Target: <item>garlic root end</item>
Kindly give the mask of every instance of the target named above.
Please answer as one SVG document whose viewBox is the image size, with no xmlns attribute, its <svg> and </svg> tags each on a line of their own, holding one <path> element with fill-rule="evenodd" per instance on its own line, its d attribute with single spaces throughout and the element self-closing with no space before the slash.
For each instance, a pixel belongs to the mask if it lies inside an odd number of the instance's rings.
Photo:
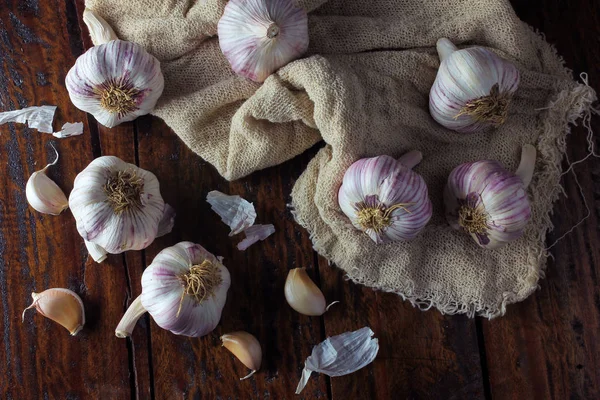
<svg viewBox="0 0 600 400">
<path fill-rule="evenodd" d="M 449 39 L 445 38 L 441 38 L 437 41 L 436 46 L 436 47 L 440 60 L 440 62 L 443 62 L 449 56 L 458 49 Z"/>
<path fill-rule="evenodd" d="M 521 160 L 518 168 L 515 174 L 521 179 L 525 188 L 527 188 L 531 182 L 533 175 L 535 167 L 536 157 L 536 149 L 533 145 L 525 144 L 522 149 Z"/>
</svg>

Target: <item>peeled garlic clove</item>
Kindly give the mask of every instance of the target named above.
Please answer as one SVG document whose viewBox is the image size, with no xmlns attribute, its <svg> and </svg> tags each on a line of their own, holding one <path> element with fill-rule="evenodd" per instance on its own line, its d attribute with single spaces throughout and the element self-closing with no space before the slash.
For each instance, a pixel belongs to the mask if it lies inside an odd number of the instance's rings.
<svg viewBox="0 0 600 400">
<path fill-rule="evenodd" d="M 491 249 L 498 248 L 521 237 L 526 226 L 531 216 L 531 210 L 526 189 L 531 181 L 535 165 L 536 152 L 534 147 L 530 145 L 525 145 L 522 152 L 521 162 L 516 174 L 506 170 L 499 162 L 487 160 L 461 164 L 451 172 L 444 194 L 444 201 L 446 209 L 446 217 L 452 228 L 463 231 L 470 235 L 480 247 Z"/>
<path fill-rule="evenodd" d="M 447 128 L 462 133 L 473 133 L 490 126 L 497 127 L 504 123 L 508 116 L 508 110 L 512 97 L 519 85 L 520 75 L 516 67 L 511 63 L 499 57 L 489 50 L 482 47 L 473 47 L 460 50 L 446 38 L 442 38 L 436 43 L 441 63 L 434 83 L 430 91 L 430 112 L 432 116 L 438 123 Z"/>
<path fill-rule="evenodd" d="M 342 211 L 348 217 L 355 228 L 366 233 L 375 243 L 380 244 L 396 241 L 407 241 L 416 237 L 429 221 L 432 215 L 432 205 L 429 199 L 427 185 L 421 176 L 411 169 L 422 160 L 422 154 L 417 151 L 411 151 L 403 156 L 398 160 L 385 155 L 359 160 L 352 164 L 345 173 L 338 194 L 338 202 Z"/>
<path fill-rule="evenodd" d="M 39 212 L 54 215 L 58 215 L 69 206 L 67 198 L 62 190 L 57 186 L 55 182 L 46 175 L 46 170 L 57 163 L 59 158 L 58 153 L 54 147 L 56 154 L 55 161 L 47 165 L 42 170 L 34 172 L 30 177 L 26 185 L 26 197 L 32 208 Z"/>
<path fill-rule="evenodd" d="M 139 116 L 150 113 L 154 108 L 164 88 L 164 81 L 159 62 L 156 58 L 148 53 L 139 45 L 133 42 L 114 40 L 109 42 L 92 47 L 77 59 L 75 64 L 68 72 L 65 81 L 71 102 L 78 108 L 93 115 L 99 123 L 110 128 L 124 122 L 133 120 Z"/>
<path fill-rule="evenodd" d="M 85 312 L 83 303 L 79 296 L 71 290 L 60 288 L 52 288 L 46 290 L 41 293 L 32 293 L 33 303 L 23 311 L 22 317 L 24 322 L 25 312 L 29 309 L 34 308 L 42 315 L 58 323 L 67 329 L 74 336 L 82 329 L 85 323 Z"/>
<path fill-rule="evenodd" d="M 247 379 L 260 369 L 262 358 L 262 352 L 260 344 L 254 335 L 244 331 L 238 331 L 221 336 L 222 345 L 241 361 L 241 362 L 252 371 L 246 376 L 239 379 L 242 380 Z"/>
<path fill-rule="evenodd" d="M 230 0 L 225 7 L 223 15 L 218 24 L 218 34 L 221 50 L 230 63 L 234 72 L 257 82 L 262 82 L 273 72 L 300 56 L 307 50 L 309 41 L 308 30 L 308 18 L 306 12 L 301 8 L 296 6 L 292 0 Z"/>
<path fill-rule="evenodd" d="M 323 294 L 310 278 L 304 268 L 296 268 L 289 271 L 284 288 L 285 297 L 289 305 L 295 310 L 303 315 L 312 316 L 319 316 L 325 313 L 332 305 L 338 301 L 331 303 L 328 307 Z"/>
</svg>

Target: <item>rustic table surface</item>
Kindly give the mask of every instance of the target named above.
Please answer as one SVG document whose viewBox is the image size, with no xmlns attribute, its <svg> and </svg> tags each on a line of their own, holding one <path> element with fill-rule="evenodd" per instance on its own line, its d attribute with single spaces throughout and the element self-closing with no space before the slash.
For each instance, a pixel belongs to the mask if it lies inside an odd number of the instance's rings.
<svg viewBox="0 0 600 400">
<path fill-rule="evenodd" d="M 71 105 L 64 84 L 65 75 L 76 59 L 91 44 L 82 21 L 83 0 L 2 0 L 0 7 L 0 111 L 45 104 L 58 105 L 55 129 L 65 122 L 84 121 L 85 135 L 60 141 L 19 124 L 0 125 L 0 330 L 4 339 L 0 349 L 0 399 L 242 399 L 269 398 L 340 399 L 600 399 L 600 230 L 600 164 L 593 159 L 575 169 L 591 210 L 591 217 L 552 249 L 546 277 L 539 290 L 523 303 L 510 306 L 505 317 L 491 321 L 419 311 L 393 294 L 380 293 L 345 281 L 344 274 L 313 252 L 308 233 L 295 223 L 287 207 L 291 187 L 317 149 L 311 150 L 289 162 L 230 183 L 222 179 L 210 165 L 188 150 L 163 122 L 150 116 L 107 130 Z M 68 193 L 75 177 L 95 156 L 114 155 L 154 172 L 160 179 L 163 196 L 178 212 L 175 230 L 143 251 L 111 256 L 101 266 L 90 260 L 69 211 L 57 217 L 36 213 L 25 202 L 25 184 L 29 176 L 54 157 L 50 145 L 54 142 L 62 156 L 50 176 Z M 176 336 L 157 327 L 147 316 L 142 319 L 130 340 L 117 339 L 113 332 L 126 307 L 140 292 L 140 274 L 158 251 L 183 239 L 198 242 L 214 253 L 225 256 L 233 279 L 221 323 L 213 333 L 200 339 Z M 591 86 L 600 90 L 600 5 L 597 0 L 514 0 L 513 5 L 521 18 L 545 34 L 575 73 L 589 72 Z M 379 336 L 380 352 L 374 363 L 350 376 L 331 379 L 315 374 L 300 397 L 293 394 L 304 363 L 313 346 L 327 337 L 367 325 Z M 204 200 L 207 192 L 214 189 L 239 194 L 255 203 L 260 223 L 275 222 L 276 235 L 243 253 L 235 249 L 236 241 L 226 239 L 228 231 Z M 30 303 L 30 293 L 52 287 L 67 287 L 79 293 L 85 303 L 88 321 L 83 331 L 73 338 L 63 328 L 32 312 L 21 324 L 21 311 Z M 302 316 L 286 305 L 282 287 L 289 268 L 306 267 L 328 298 L 343 302 L 320 318 Z M 254 333 L 263 345 L 263 367 L 255 377 L 239 382 L 248 370 L 220 345 L 219 334 L 242 329 Z M 549 243 L 586 215 L 574 177 L 568 174 L 563 183 L 567 195 L 555 205 L 554 232 L 548 236 Z M 586 155 L 585 133 L 578 127 L 568 140 L 571 161 Z M 592 125 L 600 133 L 598 118 Z"/>
</svg>

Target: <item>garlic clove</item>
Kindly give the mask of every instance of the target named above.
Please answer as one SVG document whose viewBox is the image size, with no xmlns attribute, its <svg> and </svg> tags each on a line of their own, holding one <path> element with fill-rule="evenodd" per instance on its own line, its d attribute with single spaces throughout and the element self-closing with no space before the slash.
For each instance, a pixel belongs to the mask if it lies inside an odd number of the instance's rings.
<svg viewBox="0 0 600 400">
<path fill-rule="evenodd" d="M 289 271 L 284 288 L 285 297 L 289 305 L 295 310 L 303 315 L 312 316 L 319 316 L 323 314 L 328 310 L 330 306 L 338 302 L 336 301 L 327 306 L 323 293 L 314 283 L 303 268 L 296 268 Z"/>
<path fill-rule="evenodd" d="M 295 5 L 292 0 L 230 0 L 225 7 L 223 15 L 218 23 L 218 34 L 221 50 L 230 63 L 234 72 L 257 82 L 262 82 L 272 73 L 304 53 L 308 48 L 309 39 L 308 32 L 308 18 L 305 10 Z"/>
<path fill-rule="evenodd" d="M 128 308 L 125 313 L 115 330 L 116 337 L 121 338 L 125 338 L 131 336 L 132 332 L 140 317 L 148 311 L 142 306 L 141 295 L 136 298 Z"/>
<path fill-rule="evenodd" d="M 74 336 L 82 329 L 85 323 L 85 312 L 83 303 L 79 296 L 71 290 L 60 288 L 52 288 L 39 293 L 32 293 L 33 303 L 23 311 L 22 318 L 24 322 L 26 310 L 34 308 L 42 315 L 58 323 L 67 329 Z"/>
<path fill-rule="evenodd" d="M 58 215 L 68 207 L 68 201 L 63 191 L 59 188 L 57 184 L 46 175 L 46 171 L 49 167 L 54 165 L 58 162 L 59 156 L 54 146 L 53 147 L 56 153 L 56 157 L 55 161 L 45 166 L 42 170 L 34 172 L 30 177 L 26 185 L 26 197 L 32 208 L 39 212 L 54 215 Z"/>
<path fill-rule="evenodd" d="M 260 369 L 262 358 L 262 350 L 259 342 L 256 337 L 249 333 L 244 331 L 238 331 L 221 336 L 222 346 L 228 350 L 244 364 L 244 365 L 252 371 L 240 380 L 244 380 L 255 374 Z"/>
</svg>

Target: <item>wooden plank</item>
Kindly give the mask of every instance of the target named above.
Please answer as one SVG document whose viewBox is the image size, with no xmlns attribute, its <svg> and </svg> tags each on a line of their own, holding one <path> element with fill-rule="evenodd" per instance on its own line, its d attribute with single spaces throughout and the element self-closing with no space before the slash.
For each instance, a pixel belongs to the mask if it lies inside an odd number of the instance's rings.
<svg viewBox="0 0 600 400">
<path fill-rule="evenodd" d="M 600 196 L 599 180 L 600 168 L 596 160 L 592 159 L 576 168 L 577 175 L 591 208 L 591 217 L 574 232 L 562 240 L 551 250 L 555 260 L 549 262 L 546 279 L 540 282 L 541 289 L 525 302 L 509 307 L 506 316 L 497 320 L 483 322 L 483 328 L 491 393 L 495 399 L 564 399 L 600 399 L 600 287 L 598 283 L 598 267 L 600 260 L 600 250 L 596 244 L 600 242 L 597 200 Z M 591 85 L 598 91 L 600 75 L 600 52 L 595 44 L 600 34 L 599 22 L 600 5 L 595 0 L 583 0 L 567 4 L 559 1 L 532 1 L 519 0 L 513 2 L 518 15 L 528 23 L 544 32 L 548 41 L 554 44 L 576 76 L 582 71 L 589 72 Z M 554 219 L 555 230 L 548 238 L 549 245 L 580 220 L 586 212 L 573 176 L 569 175 L 562 180 L 567 196 L 556 203 Z M 586 130 L 577 127 L 567 141 L 569 160 L 578 160 L 586 155 Z M 595 132 L 600 132 L 600 124 L 596 117 L 592 125 Z"/>
<path fill-rule="evenodd" d="M 151 261 L 159 250 L 183 240 L 198 242 L 216 255 L 223 255 L 232 278 L 232 284 L 220 324 L 214 332 L 202 338 L 187 338 L 174 335 L 151 324 L 152 359 L 156 398 L 191 398 L 195 399 L 232 398 L 319 399 L 328 398 L 325 377 L 316 377 L 301 397 L 293 394 L 306 358 L 314 345 L 322 340 L 320 320 L 299 315 L 286 304 L 283 293 L 283 285 L 289 268 L 313 266 L 314 254 L 307 234 L 296 225 L 286 207 L 286 199 L 291 188 L 291 178 L 304 168 L 314 151 L 281 166 L 256 173 L 250 177 L 231 183 L 224 181 L 212 167 L 194 154 L 158 119 L 150 119 L 139 125 L 138 137 L 140 166 L 155 173 L 161 184 L 161 191 L 166 201 L 176 209 L 177 215 L 174 232 L 155 241 L 146 251 L 147 263 Z M 258 214 L 257 223 L 273 223 L 278 231 L 264 242 L 255 245 L 245 252 L 238 251 L 235 247 L 242 237 L 228 238 L 229 230 L 211 210 L 205 198 L 210 189 L 232 194 L 238 194 L 254 203 Z M 220 335 L 236 330 L 245 330 L 254 334 L 263 346 L 263 365 L 260 372 L 252 378 L 240 382 L 238 378 L 247 374 L 246 368 L 226 350 L 220 347 Z"/>
<path fill-rule="evenodd" d="M 444 316 L 435 310 L 423 312 L 413 307 L 395 294 L 380 292 L 345 280 L 342 270 L 328 264 L 324 258 L 319 257 L 319 270 L 322 289 L 328 301 L 339 300 L 340 304 L 335 305 L 324 316 L 327 337 L 369 325 L 379 339 L 380 350 L 373 364 L 347 376 L 331 378 L 332 399 L 374 398 L 389 399 L 451 399 L 483 399 L 484 393 L 475 321 L 462 316 Z"/>
<path fill-rule="evenodd" d="M 0 178 L 4 184 L 0 190 L 0 286 L 3 318 L 0 323 L 4 338 L 0 353 L 2 359 L 0 397 L 10 399 L 70 398 L 130 398 L 128 354 L 125 345 L 113 339 L 114 324 L 121 315 L 126 285 L 124 270 L 111 261 L 101 267 L 89 260 L 82 240 L 77 233 L 72 215 L 67 211 L 57 217 L 39 214 L 27 206 L 24 189 L 27 178 L 53 158 L 48 143 L 54 143 L 62 155 L 57 167 L 51 170 L 51 177 L 68 193 L 75 177 L 93 158 L 92 140 L 86 115 L 70 104 L 64 84 L 64 76 L 82 50 L 72 2 L 49 1 L 45 2 L 7 2 L 0 10 L 0 106 L 3 110 L 43 104 L 58 105 L 58 110 L 54 128 L 59 129 L 64 122 L 85 121 L 85 135 L 56 141 L 50 136 L 22 126 L 0 125 Z M 20 312 L 30 301 L 30 293 L 49 287 L 68 287 L 81 295 L 87 310 L 87 324 L 82 332 L 73 338 L 60 326 L 30 311 L 23 325 L 20 321 Z"/>
</svg>

